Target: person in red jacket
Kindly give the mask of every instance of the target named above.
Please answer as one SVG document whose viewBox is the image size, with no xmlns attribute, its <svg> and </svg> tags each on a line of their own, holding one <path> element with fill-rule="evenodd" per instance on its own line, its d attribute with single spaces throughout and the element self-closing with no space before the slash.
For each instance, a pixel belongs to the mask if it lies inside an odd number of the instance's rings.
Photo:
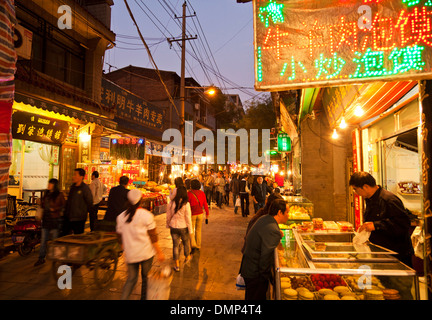
<svg viewBox="0 0 432 320">
<path fill-rule="evenodd" d="M 207 202 L 206 197 L 204 192 L 200 190 L 201 186 L 199 180 L 195 179 L 191 181 L 191 189 L 188 193 L 189 202 L 191 207 L 192 219 L 192 227 L 194 232 L 191 239 L 192 247 L 192 253 L 201 248 L 201 233 L 203 216 L 204 214 L 203 207 L 206 213 L 206 224 L 208 223 L 209 211 Z"/>
</svg>

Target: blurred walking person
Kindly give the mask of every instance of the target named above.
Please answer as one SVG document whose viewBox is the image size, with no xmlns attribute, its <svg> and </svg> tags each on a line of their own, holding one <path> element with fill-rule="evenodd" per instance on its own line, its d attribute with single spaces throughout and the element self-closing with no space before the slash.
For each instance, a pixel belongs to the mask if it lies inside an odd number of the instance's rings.
<svg viewBox="0 0 432 320">
<path fill-rule="evenodd" d="M 79 168 L 74 170 L 73 181 L 74 182 L 70 189 L 67 201 L 66 203 L 64 225 L 64 234 L 66 235 L 72 232 L 75 234 L 80 234 L 84 233 L 85 225 L 89 211 L 93 205 L 93 197 L 90 189 L 88 185 L 83 182 L 85 175 L 85 169 Z"/>
<path fill-rule="evenodd" d="M 234 174 L 233 175 L 230 184 L 230 190 L 232 193 L 233 199 L 233 203 L 235 207 L 234 212 L 236 215 L 239 207 L 238 205 L 237 207 L 237 199 L 239 196 L 239 185 L 238 174 L 236 173 Z"/>
<path fill-rule="evenodd" d="M 185 186 L 179 186 L 177 190 L 175 198 L 168 204 L 166 216 L 166 225 L 170 230 L 173 243 L 173 250 L 174 270 L 179 272 L 180 268 L 179 259 L 180 251 L 179 253 L 180 240 L 183 242 L 185 259 L 185 264 L 191 260 L 190 254 L 191 250 L 190 244 L 191 242 L 190 236 L 193 232 L 191 210 L 187 191 Z"/>
<path fill-rule="evenodd" d="M 249 214 L 249 191 L 248 186 L 247 175 L 244 175 L 239 183 L 239 192 L 241 203 L 241 208 L 242 216 L 246 218 Z"/>
<path fill-rule="evenodd" d="M 99 175 L 98 171 L 93 171 L 91 176 L 91 180 L 92 180 L 89 186 L 92 193 L 93 199 L 93 206 L 90 208 L 89 213 L 90 231 L 94 231 L 96 221 L 98 220 L 98 214 L 100 203 L 101 203 L 104 191 L 104 186 L 100 180 L 99 179 Z"/>
<path fill-rule="evenodd" d="M 205 193 L 208 206 L 210 206 L 211 205 L 213 189 L 215 180 L 212 174 L 214 171 L 212 168 L 208 173 L 207 177 L 205 177 L 204 184 L 204 191 Z"/>
<path fill-rule="evenodd" d="M 50 238 L 53 239 L 58 238 L 60 230 L 61 220 L 65 203 L 65 198 L 63 193 L 59 189 L 59 181 L 56 179 L 49 179 L 47 191 L 41 200 L 40 205 L 43 211 L 42 216 L 41 243 L 39 254 L 39 258 L 34 265 L 35 266 L 45 263 L 46 252 L 47 246 L 47 242 Z"/>
<path fill-rule="evenodd" d="M 117 218 L 116 230 L 123 247 L 125 260 L 128 268 L 128 278 L 123 288 L 121 299 L 126 300 L 128 299 L 137 282 L 139 269 L 141 266 L 141 276 L 142 280 L 141 291 L 141 300 L 146 300 L 147 294 L 147 277 L 152 265 L 155 254 L 159 262 L 164 261 L 164 256 L 158 244 L 158 238 L 156 230 L 156 225 L 153 214 L 147 210 L 141 207 L 142 199 L 142 193 L 138 189 L 134 189 L 128 192 L 127 197 L 129 201 L 129 205 L 128 209 L 120 214 Z"/>
<path fill-rule="evenodd" d="M 224 195 L 225 185 L 225 180 L 221 171 L 219 171 L 216 178 L 214 186 L 216 187 L 216 201 L 217 205 L 221 210 Z"/>
<path fill-rule="evenodd" d="M 128 208 L 128 200 L 127 195 L 130 190 L 126 188 L 129 182 L 129 177 L 125 176 L 121 176 L 119 180 L 119 185 L 115 187 L 111 188 L 108 197 L 107 210 L 103 220 L 116 222 L 117 216 Z"/>
<path fill-rule="evenodd" d="M 189 202 L 191 207 L 193 236 L 191 240 L 192 252 L 193 253 L 201 248 L 201 240 L 202 226 L 204 215 L 203 207 L 206 214 L 206 223 L 208 223 L 209 211 L 208 206 L 204 192 L 200 190 L 200 184 L 198 180 L 191 180 L 191 189 L 188 193 Z"/>
</svg>

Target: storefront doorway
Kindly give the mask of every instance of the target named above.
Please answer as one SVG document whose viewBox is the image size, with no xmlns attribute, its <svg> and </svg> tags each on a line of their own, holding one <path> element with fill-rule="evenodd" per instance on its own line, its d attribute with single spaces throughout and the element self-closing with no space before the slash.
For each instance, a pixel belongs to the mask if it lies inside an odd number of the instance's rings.
<svg viewBox="0 0 432 320">
<path fill-rule="evenodd" d="M 14 195 L 18 198 L 22 198 L 26 201 L 34 201 L 34 196 L 40 197 L 40 193 L 47 188 L 48 180 L 52 178 L 59 178 L 59 160 L 60 146 L 24 140 L 13 139 L 12 146 L 12 161 L 9 171 L 9 194 Z"/>
</svg>

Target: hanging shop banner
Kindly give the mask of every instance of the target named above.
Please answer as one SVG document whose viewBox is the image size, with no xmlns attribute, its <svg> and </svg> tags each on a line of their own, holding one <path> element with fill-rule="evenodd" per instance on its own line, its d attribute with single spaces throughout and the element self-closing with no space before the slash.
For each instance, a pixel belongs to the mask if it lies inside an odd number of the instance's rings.
<svg viewBox="0 0 432 320">
<path fill-rule="evenodd" d="M 376 81 L 394 81 L 432 78 L 432 0 L 324 0 L 316 1 L 294 0 L 254 0 L 254 11 L 255 68 L 256 72 L 255 85 L 257 90 L 269 90 L 294 89 L 354 84 Z"/>
<path fill-rule="evenodd" d="M 164 110 L 163 110 L 157 106 L 150 104 L 141 98 L 131 93 L 125 89 L 108 80 L 103 78 L 102 80 L 101 95 L 101 103 L 108 106 L 115 106 L 117 117 L 133 122 L 145 127 L 153 129 L 163 130 Z"/>
<path fill-rule="evenodd" d="M 12 114 L 12 135 L 14 139 L 19 139 L 51 144 L 60 144 L 64 143 L 68 133 L 69 127 L 68 122 L 46 117 L 31 113 L 17 111 Z"/>
</svg>

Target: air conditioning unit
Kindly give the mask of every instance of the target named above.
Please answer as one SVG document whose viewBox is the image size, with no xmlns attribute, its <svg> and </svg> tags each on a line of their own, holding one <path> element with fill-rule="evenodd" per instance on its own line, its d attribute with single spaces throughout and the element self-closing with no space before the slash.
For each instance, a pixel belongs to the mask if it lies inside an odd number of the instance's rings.
<svg viewBox="0 0 432 320">
<path fill-rule="evenodd" d="M 32 47 L 32 39 L 33 33 L 29 30 L 18 24 L 16 24 L 14 30 L 14 44 L 18 57 L 20 57 L 24 59 L 31 59 Z"/>
</svg>

